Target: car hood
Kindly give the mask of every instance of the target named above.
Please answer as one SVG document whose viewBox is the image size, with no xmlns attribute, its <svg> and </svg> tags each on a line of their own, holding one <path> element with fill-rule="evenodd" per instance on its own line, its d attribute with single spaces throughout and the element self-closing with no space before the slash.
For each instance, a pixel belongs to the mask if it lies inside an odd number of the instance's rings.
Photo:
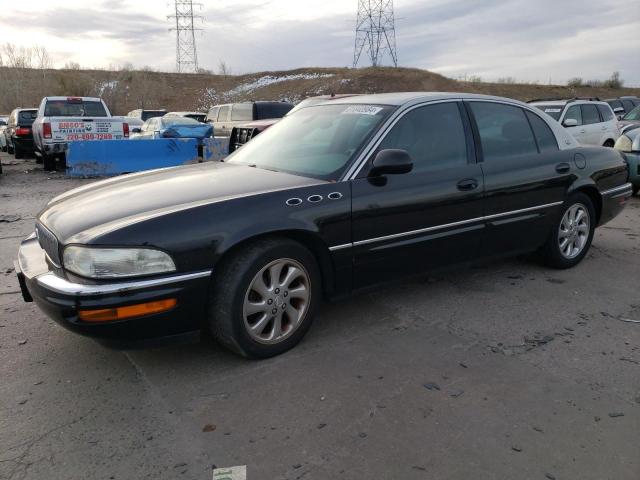
<svg viewBox="0 0 640 480">
<path fill-rule="evenodd" d="M 245 166 L 218 162 L 208 162 L 199 164 L 148 171 L 93 183 L 67 192 L 53 199 L 37 217 L 40 222 L 55 234 L 61 243 L 83 242 L 103 233 L 153 217 L 210 203 L 277 190 L 307 186 L 326 182 L 319 180 Z"/>
</svg>

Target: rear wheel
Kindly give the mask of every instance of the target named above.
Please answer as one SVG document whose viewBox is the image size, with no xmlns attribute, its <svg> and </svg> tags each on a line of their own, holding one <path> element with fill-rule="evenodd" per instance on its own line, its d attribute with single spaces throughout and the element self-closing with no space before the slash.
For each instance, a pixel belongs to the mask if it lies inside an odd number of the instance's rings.
<svg viewBox="0 0 640 480">
<path fill-rule="evenodd" d="M 558 223 L 554 226 L 546 243 L 542 250 L 543 258 L 546 264 L 554 268 L 563 269 L 570 268 L 580 263 L 589 250 L 595 229 L 596 220 L 595 211 L 592 201 L 586 194 L 578 192 L 571 195 L 563 205 L 562 215 Z"/>
<path fill-rule="evenodd" d="M 22 150 L 17 146 L 15 146 L 14 150 L 14 154 L 16 159 L 20 159 L 24 158 L 24 154 Z"/>
<path fill-rule="evenodd" d="M 209 321 L 212 335 L 224 346 L 248 358 L 267 358 L 287 351 L 301 340 L 311 326 L 316 306 L 320 299 L 320 274 L 314 256 L 299 243 L 283 238 L 270 238 L 257 241 L 237 252 L 227 259 L 215 273 L 210 294 Z"/>
<path fill-rule="evenodd" d="M 633 195 L 637 195 L 640 190 L 640 185 L 633 185 L 632 187 L 632 191 Z"/>
<path fill-rule="evenodd" d="M 611 139 L 609 139 L 605 141 L 603 145 L 605 147 L 610 147 L 610 148 L 614 147 L 615 144 L 613 140 Z"/>
</svg>

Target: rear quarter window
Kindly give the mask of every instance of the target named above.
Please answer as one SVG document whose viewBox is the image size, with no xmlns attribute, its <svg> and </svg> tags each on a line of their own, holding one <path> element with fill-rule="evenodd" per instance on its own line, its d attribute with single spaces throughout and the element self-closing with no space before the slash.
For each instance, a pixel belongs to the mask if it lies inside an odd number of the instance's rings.
<svg viewBox="0 0 640 480">
<path fill-rule="evenodd" d="M 281 118 L 285 116 L 293 107 L 291 104 L 283 102 L 277 102 L 279 103 L 256 104 L 256 120 L 277 118 Z"/>
<path fill-rule="evenodd" d="M 610 107 L 607 105 L 598 104 L 597 107 L 602 117 L 603 121 L 609 121 L 614 119 L 614 115 Z"/>
<path fill-rule="evenodd" d="M 555 135 L 547 123 L 534 113 L 526 111 L 526 114 L 534 133 L 538 147 L 541 153 L 556 151 L 559 149 Z"/>
</svg>

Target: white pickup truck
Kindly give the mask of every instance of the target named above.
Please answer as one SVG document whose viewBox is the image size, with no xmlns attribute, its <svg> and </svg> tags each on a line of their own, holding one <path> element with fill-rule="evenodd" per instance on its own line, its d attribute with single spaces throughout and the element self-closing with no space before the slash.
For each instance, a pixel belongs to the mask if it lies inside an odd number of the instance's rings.
<svg viewBox="0 0 640 480">
<path fill-rule="evenodd" d="M 75 141 L 114 140 L 121 140 L 129 137 L 129 126 L 123 119 L 113 117 L 102 99 L 93 97 L 69 97 L 56 96 L 42 98 L 37 115 L 32 127 L 36 156 L 42 161 L 45 170 L 55 170 L 56 158 L 64 158 L 68 142 Z"/>
</svg>

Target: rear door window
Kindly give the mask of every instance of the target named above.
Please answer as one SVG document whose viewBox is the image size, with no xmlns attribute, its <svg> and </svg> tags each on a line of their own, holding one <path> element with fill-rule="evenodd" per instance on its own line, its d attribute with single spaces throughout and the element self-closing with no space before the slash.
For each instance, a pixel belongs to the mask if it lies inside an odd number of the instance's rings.
<svg viewBox="0 0 640 480">
<path fill-rule="evenodd" d="M 632 101 L 630 100 L 628 100 L 624 99 L 626 100 L 621 100 L 622 105 L 625 110 L 625 112 L 627 112 L 631 111 L 634 107 L 634 105 Z"/>
<path fill-rule="evenodd" d="M 601 104 L 597 104 L 597 107 L 600 113 L 603 120 L 604 122 L 609 121 L 614 119 L 614 115 L 611 109 L 608 105 Z"/>
<path fill-rule="evenodd" d="M 467 156 L 466 137 L 459 109 L 456 103 L 442 103 L 417 108 L 407 113 L 401 118 L 387 135 L 378 149 L 399 149 L 406 150 L 412 158 L 414 165 L 412 172 L 446 168 L 464 165 L 468 161 Z"/>
<path fill-rule="evenodd" d="M 253 103 L 239 103 L 233 105 L 231 115 L 231 121 L 249 121 L 253 120 Z"/>
<path fill-rule="evenodd" d="M 591 124 L 600 123 L 600 117 L 596 106 L 592 104 L 581 104 L 582 114 L 582 119 L 583 125 L 587 125 Z"/>
<path fill-rule="evenodd" d="M 579 126 L 583 124 L 582 118 L 582 114 L 581 109 L 579 105 L 573 105 L 567 109 L 567 111 L 564 117 L 563 122 L 570 119 L 574 119 L 577 121 L 577 125 Z"/>
<path fill-rule="evenodd" d="M 485 163 L 511 157 L 526 156 L 539 153 L 537 147 L 532 130 L 523 110 L 518 107 L 496 103 L 480 102 L 469 102 L 479 133 Z"/>
<path fill-rule="evenodd" d="M 231 106 L 227 105 L 225 106 L 220 107 L 217 119 L 218 122 L 222 122 L 227 121 L 229 112 L 231 108 Z"/>
<path fill-rule="evenodd" d="M 526 111 L 526 114 L 529 121 L 534 132 L 538 147 L 541 153 L 559 150 L 555 135 L 546 122 L 532 112 Z"/>
</svg>

